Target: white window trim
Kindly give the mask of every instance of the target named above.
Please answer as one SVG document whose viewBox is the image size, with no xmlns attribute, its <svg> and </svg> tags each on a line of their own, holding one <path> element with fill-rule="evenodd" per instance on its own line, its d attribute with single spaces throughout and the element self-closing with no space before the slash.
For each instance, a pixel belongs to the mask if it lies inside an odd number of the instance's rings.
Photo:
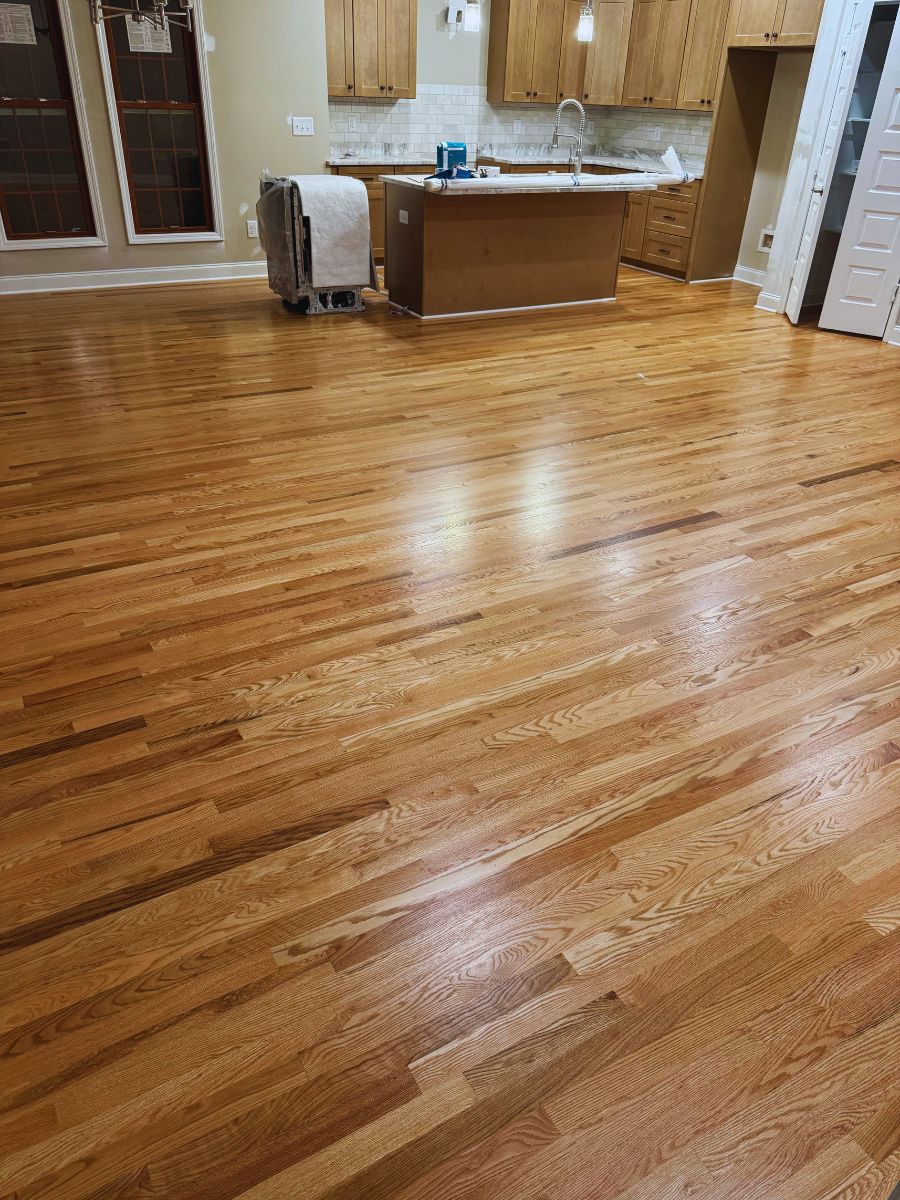
<svg viewBox="0 0 900 1200">
<path fill-rule="evenodd" d="M 90 237 L 57 237 L 18 239 L 8 239 L 0 215 L 0 251 L 56 249 L 91 247 L 105 247 L 107 243 L 94 158 L 88 130 L 85 103 L 79 73 L 74 41 L 74 35 L 68 3 L 58 0 L 57 6 L 63 38 L 64 52 L 71 85 L 76 124 L 80 141 L 89 198 L 96 234 Z"/>
<path fill-rule="evenodd" d="M 208 166 L 208 177 L 213 216 L 213 230 L 200 232 L 147 234 L 136 232 L 132 210 L 127 171 L 107 41 L 103 24 L 96 30 L 120 190 L 128 242 L 132 244 L 162 244 L 202 242 L 223 242 L 223 221 L 214 132 L 214 124 L 201 0 L 194 0 L 193 11 L 194 32 L 203 112 L 203 127 Z"/>
</svg>

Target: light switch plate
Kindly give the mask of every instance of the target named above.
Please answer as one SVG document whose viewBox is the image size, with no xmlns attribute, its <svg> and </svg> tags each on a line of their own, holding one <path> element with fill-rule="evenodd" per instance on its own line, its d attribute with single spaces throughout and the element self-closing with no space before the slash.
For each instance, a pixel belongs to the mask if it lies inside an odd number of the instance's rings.
<svg viewBox="0 0 900 1200">
<path fill-rule="evenodd" d="M 292 132 L 294 136 L 314 136 L 314 119 L 311 117 L 292 117 Z"/>
<path fill-rule="evenodd" d="M 247 233 L 248 238 L 258 238 L 258 223 L 256 219 L 249 219 L 246 221 Z"/>
<path fill-rule="evenodd" d="M 408 210 L 399 209 L 399 223 L 406 225 L 409 223 Z"/>
</svg>

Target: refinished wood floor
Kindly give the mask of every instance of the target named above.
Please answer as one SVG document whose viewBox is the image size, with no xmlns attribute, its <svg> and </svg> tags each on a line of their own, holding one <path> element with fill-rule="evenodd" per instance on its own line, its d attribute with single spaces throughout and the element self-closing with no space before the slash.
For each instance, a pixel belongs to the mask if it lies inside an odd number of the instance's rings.
<svg viewBox="0 0 900 1200">
<path fill-rule="evenodd" d="M 382 299 L 364 317 L 294 318 L 258 282 L 2 301 L 0 885 L 0 1196 L 28 1200 L 377 1200 L 885 1200 L 900 1172 L 900 353 L 879 343 L 799 329 L 753 310 L 753 291 L 739 284 L 688 287 L 626 271 L 615 307 L 429 326 L 389 315 Z"/>
</svg>

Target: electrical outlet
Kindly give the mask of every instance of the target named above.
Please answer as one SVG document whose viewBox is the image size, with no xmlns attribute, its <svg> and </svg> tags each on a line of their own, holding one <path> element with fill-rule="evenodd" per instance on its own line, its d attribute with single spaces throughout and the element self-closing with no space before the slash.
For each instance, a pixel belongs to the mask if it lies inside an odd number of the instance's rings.
<svg viewBox="0 0 900 1200">
<path fill-rule="evenodd" d="M 354 116 L 349 116 L 347 123 L 348 132 L 358 132 L 360 128 L 360 121 L 358 117 Z"/>
<path fill-rule="evenodd" d="M 314 136 L 314 119 L 310 117 L 292 117 L 292 128 L 293 136 Z"/>
<path fill-rule="evenodd" d="M 513 133 L 521 133 L 523 126 L 523 122 L 520 120 L 515 120 L 513 123 Z"/>
<path fill-rule="evenodd" d="M 248 238 L 258 238 L 258 223 L 256 219 L 249 219 L 246 221 L 247 233 Z"/>
<path fill-rule="evenodd" d="M 773 227 L 765 227 L 761 230 L 758 245 L 758 250 L 765 253 L 770 253 L 772 248 L 775 231 Z"/>
</svg>

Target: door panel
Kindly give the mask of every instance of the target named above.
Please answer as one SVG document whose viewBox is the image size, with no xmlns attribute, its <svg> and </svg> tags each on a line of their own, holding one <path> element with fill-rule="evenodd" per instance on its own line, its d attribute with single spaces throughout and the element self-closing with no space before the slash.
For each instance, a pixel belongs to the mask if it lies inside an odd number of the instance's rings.
<svg viewBox="0 0 900 1200">
<path fill-rule="evenodd" d="M 383 0 L 385 12 L 384 40 L 385 44 L 386 78 L 388 99 L 415 98 L 416 81 L 417 0 Z"/>
<path fill-rule="evenodd" d="M 894 299 L 894 288 L 900 278 L 900 21 L 896 21 L 846 217 L 819 324 L 824 328 L 883 337 Z"/>
<path fill-rule="evenodd" d="M 733 46 L 750 45 L 770 45 L 771 33 L 775 30 L 778 11 L 778 0 L 735 0 L 734 15 L 728 43 Z"/>
<path fill-rule="evenodd" d="M 541 103 L 556 103 L 557 98 L 565 0 L 537 0 L 534 26 L 531 83 L 531 100 Z"/>
<path fill-rule="evenodd" d="M 781 46 L 814 46 L 823 8 L 823 0 L 780 0 L 779 10 L 776 22 L 776 45 Z"/>
<path fill-rule="evenodd" d="M 328 96 L 352 96 L 354 92 L 353 24 L 353 0 L 325 0 L 326 42 Z"/>
<path fill-rule="evenodd" d="M 590 43 L 579 42 L 576 36 L 578 23 L 582 6 L 582 0 L 565 0 L 558 79 L 558 100 L 567 97 L 578 99 L 582 97 L 585 85 L 585 74 L 588 52 L 597 43 L 597 22 L 595 5 L 595 32 L 594 41 Z"/>
<path fill-rule="evenodd" d="M 660 19 L 650 93 L 653 107 L 671 109 L 676 108 L 680 76 L 685 49 L 685 41 L 690 9 L 690 0 L 660 0 Z"/>
<path fill-rule="evenodd" d="M 353 0 L 354 64 L 355 92 L 357 96 L 378 97 L 386 95 L 386 78 L 384 52 L 384 0 Z"/>
<path fill-rule="evenodd" d="M 626 106 L 645 106 L 651 93 L 651 87 L 662 0 L 634 0 L 622 102 Z"/>
<path fill-rule="evenodd" d="M 594 37 L 588 48 L 583 97 L 587 103 L 603 105 L 618 105 L 622 103 L 624 80 L 628 54 L 629 35 L 632 22 L 633 0 L 594 0 Z"/>
<path fill-rule="evenodd" d="M 681 109 L 711 111 L 714 98 L 719 58 L 721 54 L 728 0 L 694 0 L 691 9 L 679 87 L 677 106 Z"/>
</svg>

